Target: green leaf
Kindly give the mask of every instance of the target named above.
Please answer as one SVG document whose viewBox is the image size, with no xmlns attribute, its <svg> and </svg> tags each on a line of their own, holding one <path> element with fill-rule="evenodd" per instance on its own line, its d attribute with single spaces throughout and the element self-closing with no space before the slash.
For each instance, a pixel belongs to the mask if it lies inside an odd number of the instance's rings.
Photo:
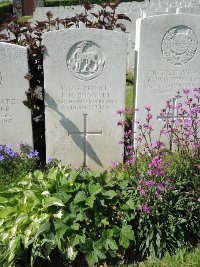
<svg viewBox="0 0 200 267">
<path fill-rule="evenodd" d="M 102 193 L 104 196 L 108 196 L 110 200 L 111 199 L 113 198 L 118 194 L 113 190 L 110 190 L 106 191 Z"/>
<path fill-rule="evenodd" d="M 99 193 L 100 191 L 101 193 L 102 187 L 100 185 L 96 184 L 89 184 L 88 186 L 88 190 L 90 194 L 91 195 L 95 195 Z"/>
<path fill-rule="evenodd" d="M 43 180 L 43 174 L 40 170 L 36 170 L 35 172 L 34 170 L 34 175 L 37 180 Z"/>
<path fill-rule="evenodd" d="M 0 196 L 0 203 L 2 204 L 8 202 L 8 199 Z"/>
<path fill-rule="evenodd" d="M 49 220 L 48 222 L 41 224 L 38 230 L 37 235 L 38 235 L 44 232 L 49 231 L 50 227 L 50 225 Z"/>
<path fill-rule="evenodd" d="M 77 204 L 77 203 L 85 201 L 87 197 L 86 196 L 85 192 L 83 191 L 79 191 L 76 195 L 74 199 L 74 203 Z"/>
<path fill-rule="evenodd" d="M 94 203 L 94 202 L 96 198 L 93 194 L 92 196 L 91 196 L 85 200 L 85 204 L 91 208 L 93 207 Z"/>
<path fill-rule="evenodd" d="M 135 239 L 134 232 L 132 229 L 131 225 L 125 225 L 127 226 L 123 226 L 120 233 L 120 246 L 121 244 L 124 248 L 128 248 L 129 246 L 130 240 L 134 240 Z"/>
<path fill-rule="evenodd" d="M 65 206 L 61 200 L 55 197 L 51 197 L 47 198 L 44 200 L 45 202 L 44 206 L 46 207 L 53 206 Z"/>
<path fill-rule="evenodd" d="M 98 262 L 98 257 L 96 251 L 90 251 L 92 252 L 88 252 L 86 255 L 86 260 L 89 266 L 91 266 Z"/>
<path fill-rule="evenodd" d="M 9 215 L 17 211 L 17 207 L 6 207 L 0 210 L 0 219 L 4 219 L 5 218 Z"/>
</svg>

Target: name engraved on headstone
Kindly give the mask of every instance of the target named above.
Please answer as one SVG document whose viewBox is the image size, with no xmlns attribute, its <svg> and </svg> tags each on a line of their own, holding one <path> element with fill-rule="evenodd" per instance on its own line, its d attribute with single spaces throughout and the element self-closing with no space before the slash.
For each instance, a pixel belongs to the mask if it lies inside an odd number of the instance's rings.
<svg viewBox="0 0 200 267">
<path fill-rule="evenodd" d="M 0 123 L 4 124 L 7 123 L 12 123 L 13 119 L 12 117 L 12 113 L 13 105 L 17 104 L 15 99 L 0 99 Z"/>
<path fill-rule="evenodd" d="M 167 60 L 169 62 L 173 65 L 183 65 L 189 62 L 194 56 L 197 50 L 198 42 L 197 37 L 194 31 L 190 28 L 185 26 L 180 25 L 175 27 L 174 27 L 167 32 L 164 37 L 162 41 L 162 51 L 163 55 Z"/>
<path fill-rule="evenodd" d="M 144 77 L 144 86 L 153 90 L 155 90 L 155 94 L 157 95 L 164 94 L 172 94 L 170 93 L 176 94 L 177 90 L 181 90 L 187 88 L 195 88 L 198 83 L 199 83 L 200 77 L 200 71 L 198 70 L 154 70 L 156 69 L 150 71 L 145 73 L 147 74 Z"/>
<path fill-rule="evenodd" d="M 67 65 L 68 69 L 72 72 L 74 76 L 82 80 L 90 80 L 100 75 L 104 68 L 105 62 L 105 58 L 103 53 L 98 45 L 93 42 L 89 41 L 81 41 L 83 42 L 79 42 L 72 46 L 67 56 Z"/>
<path fill-rule="evenodd" d="M 72 85 L 70 86 L 66 86 L 68 87 L 61 86 L 62 89 L 61 94 L 61 99 L 58 99 L 57 101 L 61 108 L 64 109 L 71 110 L 75 109 L 80 110 L 109 110 L 113 104 L 117 104 L 119 102 L 118 101 L 113 94 L 113 91 L 111 90 L 111 86 L 104 85 L 100 86 L 94 85 L 74 86 Z"/>
</svg>

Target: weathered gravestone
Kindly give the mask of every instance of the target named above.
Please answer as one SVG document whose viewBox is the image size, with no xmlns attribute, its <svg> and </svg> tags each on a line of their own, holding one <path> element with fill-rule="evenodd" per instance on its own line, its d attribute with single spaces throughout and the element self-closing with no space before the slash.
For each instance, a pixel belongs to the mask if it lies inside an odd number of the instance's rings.
<svg viewBox="0 0 200 267">
<path fill-rule="evenodd" d="M 0 144 L 3 145 L 8 144 L 12 146 L 16 146 L 16 144 L 21 142 L 33 146 L 32 130 L 31 115 L 31 111 L 22 103 L 26 98 L 25 92 L 29 87 L 28 81 L 24 77 L 28 72 L 27 52 L 27 48 L 11 44 L 4 43 L 0 43 L 0 126 L 1 130 L 0 139 Z"/>
<path fill-rule="evenodd" d="M 146 123 L 145 119 L 147 110 L 144 108 L 147 106 L 151 106 L 153 117 L 150 124 L 153 126 L 152 141 L 158 140 L 159 135 L 164 117 L 160 116 L 160 110 L 166 106 L 166 101 L 173 99 L 179 90 L 180 92 L 187 88 L 192 89 L 200 87 L 200 33 L 199 16 L 197 15 L 183 14 L 173 14 L 169 15 L 156 16 L 138 20 L 137 23 L 136 44 L 137 58 L 137 65 L 135 69 L 136 85 L 135 107 L 139 108 L 141 112 L 136 112 L 135 120 L 141 123 Z M 136 124 L 134 127 L 135 137 L 138 137 L 140 131 Z"/>
<path fill-rule="evenodd" d="M 92 169 L 102 169 L 110 166 L 111 161 L 122 161 L 123 147 L 117 144 L 123 135 L 122 129 L 116 126 L 119 119 L 116 113 L 117 109 L 125 107 L 125 85 L 126 55 L 127 39 L 124 33 L 94 29 L 70 29 L 45 33 L 43 36 L 43 43 L 46 48 L 44 55 L 45 103 L 46 101 L 46 109 L 45 113 L 46 121 L 46 147 L 47 157 L 50 156 L 60 159 L 66 164 L 70 164 L 74 167 L 85 165 Z"/>
</svg>

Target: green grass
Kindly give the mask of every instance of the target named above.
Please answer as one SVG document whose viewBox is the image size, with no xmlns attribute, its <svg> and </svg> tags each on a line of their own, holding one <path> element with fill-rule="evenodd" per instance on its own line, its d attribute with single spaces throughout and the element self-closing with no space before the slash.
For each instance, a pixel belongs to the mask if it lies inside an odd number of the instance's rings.
<svg viewBox="0 0 200 267">
<path fill-rule="evenodd" d="M 127 74 L 126 79 L 126 88 L 125 103 L 126 107 L 130 107 L 128 108 L 132 107 L 133 99 L 133 80 L 134 80 L 133 76 L 133 72 L 131 72 Z"/>
<path fill-rule="evenodd" d="M 6 2 L 1 2 L 0 5 L 0 7 L 8 6 L 12 3 L 9 1 L 4 1 Z"/>
<path fill-rule="evenodd" d="M 200 267 L 200 248 L 198 248 L 190 252 L 187 252 L 187 251 L 183 249 L 178 251 L 177 252 L 175 255 L 171 256 L 168 253 L 162 260 L 154 259 L 149 259 L 143 262 L 137 264 L 121 265 L 118 267 Z"/>
<path fill-rule="evenodd" d="M 29 21 L 27 20 L 33 17 L 30 16 L 23 16 L 19 17 L 19 18 L 18 22 L 23 23 Z"/>
</svg>

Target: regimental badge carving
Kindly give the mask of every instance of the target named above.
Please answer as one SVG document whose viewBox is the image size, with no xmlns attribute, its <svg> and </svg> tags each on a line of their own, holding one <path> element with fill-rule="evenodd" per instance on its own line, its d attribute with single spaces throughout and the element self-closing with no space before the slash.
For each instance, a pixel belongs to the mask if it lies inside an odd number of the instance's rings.
<svg viewBox="0 0 200 267">
<path fill-rule="evenodd" d="M 197 37 L 195 33 L 191 28 L 184 26 L 176 26 L 168 31 L 165 35 L 162 41 L 162 51 L 163 55 L 171 64 L 176 65 L 183 65 L 189 62 L 194 56 L 197 50 L 198 42 Z"/>
<path fill-rule="evenodd" d="M 68 54 L 67 57 L 67 65 L 68 69 L 72 72 L 74 76 L 82 80 L 88 80 L 93 79 L 98 76 L 100 75 L 104 68 L 105 64 L 105 58 L 100 47 L 96 44 L 90 41 L 84 41 L 77 43 L 70 49 Z"/>
</svg>

